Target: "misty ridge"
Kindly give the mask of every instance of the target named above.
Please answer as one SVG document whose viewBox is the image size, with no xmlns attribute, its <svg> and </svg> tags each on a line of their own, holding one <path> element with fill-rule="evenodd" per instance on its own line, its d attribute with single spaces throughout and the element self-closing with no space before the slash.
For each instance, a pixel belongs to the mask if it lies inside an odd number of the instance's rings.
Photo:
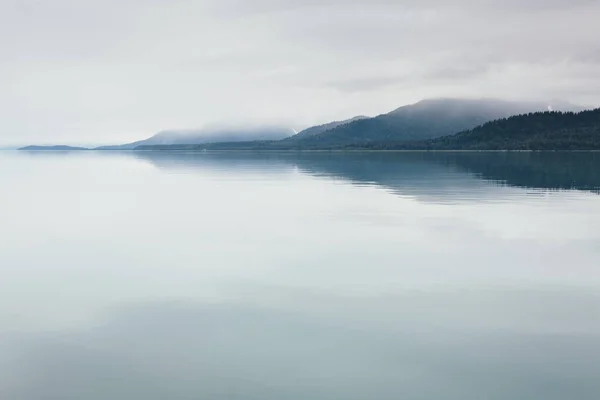
<svg viewBox="0 0 600 400">
<path fill-rule="evenodd" d="M 220 142 L 236 142 L 248 140 L 266 141 L 283 139 L 295 134 L 296 132 L 290 128 L 274 126 L 258 126 L 254 127 L 237 128 L 233 127 L 216 127 L 199 130 L 169 130 L 160 132 L 153 136 L 147 139 L 127 144 L 111 146 L 103 146 L 96 148 L 100 150 L 125 150 L 134 149 L 139 146 L 200 144 Z"/>
<path fill-rule="evenodd" d="M 367 148 L 373 150 L 401 148 L 414 149 L 430 149 L 421 141 L 436 139 L 470 130 L 490 122 L 518 115 L 537 113 L 582 112 L 586 107 L 574 105 L 567 102 L 555 100 L 550 103 L 514 101 L 491 99 L 466 99 L 443 98 L 424 100 L 414 104 L 400 107 L 388 113 L 373 117 L 361 116 L 311 127 L 298 132 L 290 128 L 281 126 L 214 127 L 197 130 L 169 130 L 160 132 L 150 138 L 131 143 L 97 147 L 95 150 L 293 150 Z M 57 146 L 26 146 L 24 150 L 83 150 L 79 147 Z M 595 148 L 596 141 L 592 139 L 593 145 L 587 144 L 584 149 Z M 578 148 L 576 144 L 567 149 Z"/>
</svg>

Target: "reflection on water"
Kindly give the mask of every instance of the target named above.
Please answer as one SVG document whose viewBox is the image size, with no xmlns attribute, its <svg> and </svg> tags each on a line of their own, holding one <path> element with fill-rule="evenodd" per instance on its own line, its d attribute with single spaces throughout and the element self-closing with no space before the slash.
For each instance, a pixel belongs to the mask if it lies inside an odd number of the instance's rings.
<svg viewBox="0 0 600 400">
<path fill-rule="evenodd" d="M 177 152 L 136 152 L 135 156 L 149 161 L 160 168 L 169 169 L 183 168 L 196 169 L 211 167 L 236 168 L 246 169 L 251 166 L 283 168 L 287 165 L 296 167 L 310 174 L 344 178 L 356 183 L 377 184 L 401 193 L 407 191 L 422 194 L 432 193 L 452 195 L 464 194 L 487 185 L 480 180 L 517 187 L 556 190 L 584 190 L 598 193 L 600 189 L 600 152 L 429 152 L 379 152 L 345 153 L 328 152 L 268 153 L 240 153 L 215 152 L 209 153 Z"/>
<path fill-rule="evenodd" d="M 600 211 L 600 157 L 595 153 L 174 153 L 159 152 L 111 153 L 0 153 L 0 180 L 4 187 L 0 203 L 0 294 L 0 399 L 20 400 L 73 399 L 399 399 L 599 399 L 600 389 L 597 373 L 600 362 Z"/>
</svg>

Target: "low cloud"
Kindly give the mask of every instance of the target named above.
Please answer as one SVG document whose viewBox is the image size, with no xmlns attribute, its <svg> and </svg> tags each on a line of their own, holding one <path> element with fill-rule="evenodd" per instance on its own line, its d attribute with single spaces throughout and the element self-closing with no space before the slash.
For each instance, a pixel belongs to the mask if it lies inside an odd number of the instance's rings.
<svg viewBox="0 0 600 400">
<path fill-rule="evenodd" d="M 199 127 L 214 123 L 252 120 L 265 123 L 286 121 L 292 127 L 361 114 L 377 114 L 424 97 L 465 96 L 520 98 L 561 98 L 586 105 L 600 105 L 600 95 L 592 90 L 600 79 L 600 58 L 596 39 L 600 33 L 596 17 L 600 12 L 600 5 L 597 1 L 487 0 L 476 2 L 431 0 L 398 2 L 394 0 L 327 0 L 321 1 L 261 0 L 145 1 L 139 0 L 74 2 L 61 0 L 49 3 L 9 0 L 0 4 L 0 83 L 3 88 L 0 98 L 3 122 L 0 143 L 65 142 L 119 143 L 139 139 L 171 127 Z"/>
</svg>

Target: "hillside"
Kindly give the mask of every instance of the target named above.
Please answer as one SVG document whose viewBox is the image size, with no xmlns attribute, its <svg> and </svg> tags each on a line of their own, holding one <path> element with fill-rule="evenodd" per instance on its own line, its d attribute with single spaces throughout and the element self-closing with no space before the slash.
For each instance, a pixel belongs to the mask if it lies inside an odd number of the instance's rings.
<svg viewBox="0 0 600 400">
<path fill-rule="evenodd" d="M 576 113 L 570 112 L 542 112 L 516 116 L 493 121 L 472 129 L 453 135 L 425 141 L 401 142 L 384 142 L 353 146 L 349 147 L 376 149 L 453 150 L 600 150 L 600 109 Z"/>
<path fill-rule="evenodd" d="M 295 133 L 292 129 L 281 127 L 264 126 L 262 127 L 230 128 L 220 128 L 196 130 L 174 130 L 162 131 L 147 139 L 127 144 L 111 146 L 103 146 L 96 149 L 99 150 L 124 150 L 133 149 L 142 146 L 169 146 L 192 145 L 198 145 L 217 142 L 222 143 L 246 141 L 257 141 L 280 140 L 289 137 Z"/>
<path fill-rule="evenodd" d="M 310 128 L 294 136 L 281 140 L 255 140 L 216 142 L 197 145 L 188 143 L 172 144 L 142 144 L 136 149 L 145 150 L 205 149 L 224 150 L 306 150 L 356 148 L 383 148 L 398 147 L 400 142 L 419 142 L 464 131 L 493 120 L 535 111 L 545 110 L 550 106 L 546 103 L 518 102 L 489 99 L 472 100 L 456 99 L 435 99 L 422 101 L 412 105 L 401 107 L 389 113 L 373 118 L 358 118 L 353 121 L 342 121 Z M 553 105 L 558 108 L 579 110 L 581 108 L 565 103 Z M 418 146 L 425 146 L 422 142 Z"/>
<path fill-rule="evenodd" d="M 461 99 L 433 99 L 402 107 L 374 118 L 359 117 L 312 127 L 294 135 L 294 130 L 273 126 L 192 130 L 176 130 L 164 131 L 144 140 L 122 145 L 100 147 L 96 150 L 268 150 L 376 149 L 464 149 L 468 150 L 499 149 L 598 149 L 597 138 L 598 125 L 588 112 L 576 114 L 572 111 L 582 109 L 567 103 L 543 103 L 507 101 L 490 99 L 469 100 Z M 65 146 L 28 146 L 26 150 L 83 150 L 79 148 Z M 559 108 L 570 112 L 541 112 L 549 108 Z"/>
<path fill-rule="evenodd" d="M 373 142 L 408 141 L 430 139 L 447 135 L 473 128 L 486 122 L 519 114 L 545 110 L 549 107 L 547 103 L 518 102 L 489 99 L 466 100 L 462 99 L 433 99 L 402 107 L 391 112 L 374 118 L 363 119 L 339 126 L 316 135 L 306 137 L 299 141 L 298 145 L 309 148 L 320 147 L 340 146 Z"/>
<path fill-rule="evenodd" d="M 358 116 L 353 118 L 341 121 L 336 121 L 329 123 L 308 128 L 287 139 L 295 141 L 320 134 L 338 127 L 344 125 L 357 121 L 370 118 L 365 116 Z"/>
</svg>

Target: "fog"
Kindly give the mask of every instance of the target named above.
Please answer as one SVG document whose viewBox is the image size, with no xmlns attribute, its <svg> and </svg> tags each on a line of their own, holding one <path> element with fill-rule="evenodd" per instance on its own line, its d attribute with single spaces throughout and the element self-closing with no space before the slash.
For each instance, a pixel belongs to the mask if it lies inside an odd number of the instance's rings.
<svg viewBox="0 0 600 400">
<path fill-rule="evenodd" d="M 600 50 L 598 46 L 600 2 L 594 1 L 498 1 L 383 1 L 341 0 L 313 1 L 269 0 L 246 2 L 237 0 L 167 1 L 66 1 L 1 0 L 0 4 L 0 84 L 3 89 L 0 95 L 0 145 L 40 143 L 109 144 L 133 142 L 167 129 L 198 129 L 218 123 L 283 125 L 299 130 L 310 125 L 362 115 L 376 115 L 426 97 L 495 97 L 511 99 L 562 99 L 588 106 L 600 106 Z"/>
</svg>

